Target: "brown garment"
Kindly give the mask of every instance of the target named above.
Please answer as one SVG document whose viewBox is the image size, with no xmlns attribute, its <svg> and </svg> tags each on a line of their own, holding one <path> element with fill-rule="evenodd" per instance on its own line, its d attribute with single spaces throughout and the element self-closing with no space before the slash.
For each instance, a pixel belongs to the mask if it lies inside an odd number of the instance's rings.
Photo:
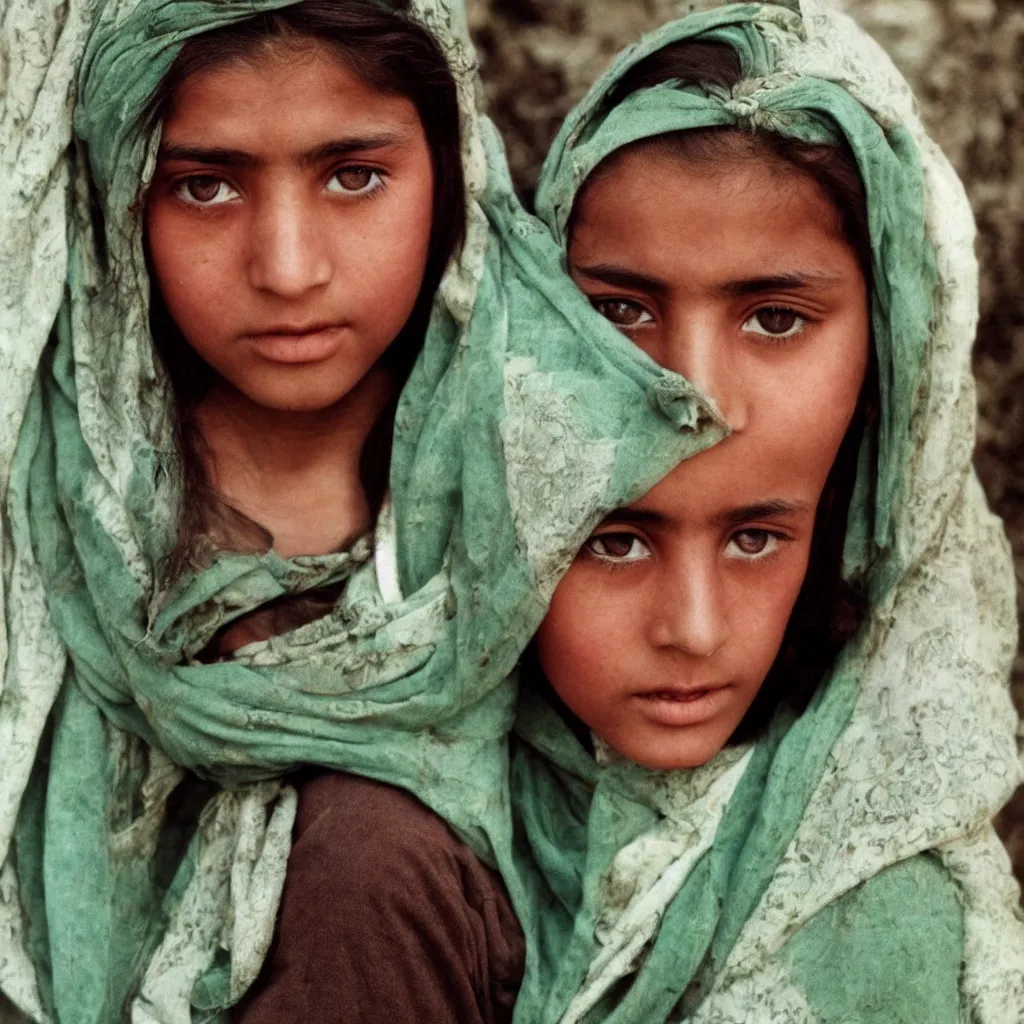
<svg viewBox="0 0 1024 1024">
<path fill-rule="evenodd" d="M 524 968 L 525 940 L 499 876 L 485 867 L 440 818 L 403 790 L 354 776 L 329 772 L 301 786 L 294 846 L 290 857 L 274 948 L 253 990 L 233 1016 L 234 1024 L 334 1024 L 502 1024 L 509 1022 Z"/>
</svg>

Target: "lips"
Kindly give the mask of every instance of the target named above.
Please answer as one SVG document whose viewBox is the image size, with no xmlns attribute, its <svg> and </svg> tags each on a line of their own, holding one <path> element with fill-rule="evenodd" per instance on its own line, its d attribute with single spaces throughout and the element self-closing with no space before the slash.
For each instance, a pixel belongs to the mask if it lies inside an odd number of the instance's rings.
<svg viewBox="0 0 1024 1024">
<path fill-rule="evenodd" d="M 250 334 L 245 339 L 266 359 L 272 362 L 287 364 L 299 364 L 320 362 L 332 356 L 342 344 L 343 327 L 335 324 L 314 324 L 307 327 L 287 327 Z"/>
<path fill-rule="evenodd" d="M 641 713 L 650 720 L 662 725 L 677 727 L 696 725 L 715 717 L 726 708 L 732 699 L 733 687 L 727 684 L 704 688 L 668 688 L 636 694 L 634 698 Z"/>
<path fill-rule="evenodd" d="M 249 332 L 251 336 L 270 336 L 274 335 L 303 336 L 313 334 L 339 326 L 335 321 L 320 321 L 301 324 L 282 324 L 263 327 Z"/>
<path fill-rule="evenodd" d="M 700 699 L 704 696 L 713 691 L 714 688 L 709 687 L 700 689 L 686 690 L 667 690 L 653 691 L 637 695 L 643 698 L 649 699 L 666 700 L 684 702 L 691 702 Z"/>
</svg>

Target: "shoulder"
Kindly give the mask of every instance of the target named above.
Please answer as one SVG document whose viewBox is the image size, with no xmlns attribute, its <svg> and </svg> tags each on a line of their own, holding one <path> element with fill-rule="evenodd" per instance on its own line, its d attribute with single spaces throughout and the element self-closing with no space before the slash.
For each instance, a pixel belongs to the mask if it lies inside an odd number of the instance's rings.
<svg viewBox="0 0 1024 1024">
<path fill-rule="evenodd" d="M 825 1024 L 851 1020 L 871 1024 L 957 1023 L 960 1017 L 959 985 L 964 943 L 963 913 L 955 881 L 937 858 L 924 853 L 884 869 L 819 912 L 790 939 L 784 952 L 790 971 Z"/>
</svg>

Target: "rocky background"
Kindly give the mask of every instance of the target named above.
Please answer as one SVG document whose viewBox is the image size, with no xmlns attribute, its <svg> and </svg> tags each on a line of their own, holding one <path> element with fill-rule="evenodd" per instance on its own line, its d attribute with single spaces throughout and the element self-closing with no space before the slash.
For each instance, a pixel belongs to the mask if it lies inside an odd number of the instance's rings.
<svg viewBox="0 0 1024 1024">
<path fill-rule="evenodd" d="M 1004 517 L 1017 559 L 1019 590 L 1024 597 L 1024 4 L 1019 0 L 833 0 L 876 36 L 915 86 L 926 121 L 967 184 L 980 227 L 979 252 L 982 264 L 981 320 L 975 359 L 980 405 L 977 464 L 993 507 Z M 488 106 L 505 137 L 513 174 L 528 199 L 547 148 L 561 120 L 619 48 L 681 11 L 717 5 L 710 0 L 470 0 L 471 24 L 479 50 Z M 1020 877 L 1024 881 L 1024 787 L 1000 817 L 999 826 Z M 1017 707 L 1024 713 L 1024 654 L 1018 654 L 1014 678 Z"/>
</svg>

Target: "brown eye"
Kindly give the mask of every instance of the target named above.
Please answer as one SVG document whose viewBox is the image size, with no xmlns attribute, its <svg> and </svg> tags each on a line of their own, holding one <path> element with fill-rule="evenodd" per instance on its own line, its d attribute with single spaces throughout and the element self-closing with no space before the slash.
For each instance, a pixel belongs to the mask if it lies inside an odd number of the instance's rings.
<svg viewBox="0 0 1024 1024">
<path fill-rule="evenodd" d="M 594 539 L 593 544 L 598 552 L 607 556 L 621 558 L 628 556 L 632 548 L 634 539 L 631 535 L 623 534 L 608 534 Z"/>
<path fill-rule="evenodd" d="M 793 310 L 773 307 L 757 311 L 756 317 L 759 323 L 768 334 L 785 334 L 791 331 L 798 319 L 797 315 Z"/>
<path fill-rule="evenodd" d="M 765 307 L 756 311 L 743 325 L 742 329 L 747 332 L 771 339 L 780 339 L 792 337 L 800 333 L 806 325 L 807 321 L 792 309 L 781 307 Z"/>
<path fill-rule="evenodd" d="M 635 562 L 651 557 L 650 549 L 637 535 L 624 533 L 606 533 L 591 537 L 585 544 L 586 550 L 597 559 L 608 562 Z"/>
<path fill-rule="evenodd" d="M 654 320 L 641 306 L 636 303 L 623 300 L 597 300 L 594 304 L 595 309 L 615 326 L 621 328 L 631 328 Z"/>
<path fill-rule="evenodd" d="M 754 556 L 764 553 L 773 537 L 765 530 L 745 530 L 734 535 L 733 542 L 743 555 Z"/>
<path fill-rule="evenodd" d="M 373 169 L 361 167 L 340 168 L 332 177 L 332 182 L 337 182 L 338 188 L 331 191 L 357 193 L 367 191 L 379 176 Z"/>
<path fill-rule="evenodd" d="M 222 188 L 226 187 L 222 179 L 207 175 L 190 177 L 183 182 L 181 187 L 184 193 L 185 198 L 199 204 L 209 204 L 218 198 Z"/>
</svg>

